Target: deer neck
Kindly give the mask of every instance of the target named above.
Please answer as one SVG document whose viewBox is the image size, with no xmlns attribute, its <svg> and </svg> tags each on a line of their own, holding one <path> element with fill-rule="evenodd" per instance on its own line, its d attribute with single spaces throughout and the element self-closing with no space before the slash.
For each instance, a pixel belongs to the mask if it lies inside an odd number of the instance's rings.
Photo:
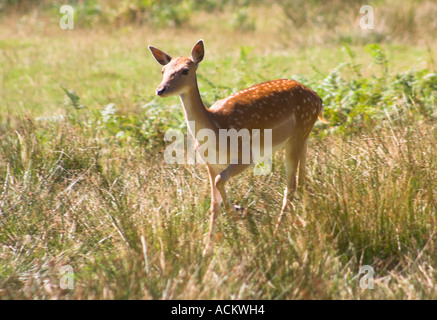
<svg viewBox="0 0 437 320">
<path fill-rule="evenodd" d="M 179 96 L 181 100 L 183 107 L 188 129 L 195 139 L 198 131 L 202 129 L 210 129 L 215 131 L 215 126 L 212 121 L 210 117 L 211 113 L 204 105 L 202 100 L 198 89 L 197 80 L 195 80 L 195 84 L 191 86 L 189 90 L 183 93 Z"/>
</svg>

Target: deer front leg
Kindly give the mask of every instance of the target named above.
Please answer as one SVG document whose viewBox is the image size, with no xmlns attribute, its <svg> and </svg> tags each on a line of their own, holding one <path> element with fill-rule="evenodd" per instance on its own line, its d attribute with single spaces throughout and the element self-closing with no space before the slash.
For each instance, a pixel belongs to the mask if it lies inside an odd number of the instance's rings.
<svg viewBox="0 0 437 320">
<path fill-rule="evenodd" d="M 207 255 L 211 250 L 216 226 L 216 222 L 217 218 L 220 213 L 220 208 L 221 198 L 220 193 L 215 184 L 215 179 L 218 173 L 213 167 L 207 165 L 208 169 L 210 182 L 211 194 L 210 220 L 210 225 L 207 243 L 203 253 L 203 255 Z"/>
<path fill-rule="evenodd" d="M 218 174 L 218 171 L 213 168 L 214 167 L 208 166 L 208 170 L 210 182 L 211 194 L 211 204 L 210 211 L 211 213 L 215 212 L 217 215 L 220 211 L 221 198 L 220 193 L 215 184 L 215 179 Z"/>
<path fill-rule="evenodd" d="M 211 206 L 210 225 L 210 229 L 208 237 L 207 244 L 203 252 L 204 256 L 211 253 L 213 244 L 216 226 L 216 222 L 220 211 L 220 196 L 224 203 L 226 212 L 231 214 L 234 216 L 238 214 L 238 208 L 234 207 L 229 200 L 226 194 L 225 187 L 226 182 L 232 177 L 240 173 L 250 166 L 250 164 L 231 164 L 224 170 L 219 174 L 217 174 L 215 168 L 208 166 L 211 188 Z"/>
<path fill-rule="evenodd" d="M 237 175 L 249 167 L 252 164 L 231 164 L 224 170 L 220 174 L 216 176 L 215 181 L 215 185 L 219 191 L 224 203 L 226 212 L 232 214 L 238 214 L 239 207 L 234 207 L 229 200 L 226 194 L 225 187 L 226 182 L 232 177 Z"/>
</svg>

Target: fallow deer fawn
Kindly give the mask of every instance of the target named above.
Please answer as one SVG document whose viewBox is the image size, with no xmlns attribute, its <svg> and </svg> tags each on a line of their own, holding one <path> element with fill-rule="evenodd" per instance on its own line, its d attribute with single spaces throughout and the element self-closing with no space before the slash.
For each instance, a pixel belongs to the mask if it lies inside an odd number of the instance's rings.
<svg viewBox="0 0 437 320">
<path fill-rule="evenodd" d="M 317 118 L 324 123 L 322 101 L 316 93 L 296 81 L 284 79 L 270 81 L 258 84 L 218 101 L 208 109 L 204 106 L 198 89 L 196 73 L 199 64 L 204 58 L 204 42 L 200 39 L 192 49 L 191 57 L 179 57 L 173 58 L 159 49 L 149 46 L 149 49 L 157 62 L 164 66 L 162 70 L 163 78 L 161 83 L 157 88 L 156 93 L 160 98 L 178 94 L 182 102 L 185 116 L 191 134 L 196 138 L 198 132 L 202 129 L 211 129 L 218 137 L 220 129 L 249 129 L 249 133 L 254 129 L 264 130 L 271 129 L 273 151 L 285 145 L 287 181 L 280 218 L 282 216 L 292 195 L 296 189 L 296 175 L 299 167 L 299 186 L 303 183 L 305 172 L 306 153 L 308 138 Z M 224 164 L 206 162 L 209 174 L 211 191 L 211 212 L 209 237 L 204 253 L 209 251 L 215 228 L 216 220 L 220 211 L 221 198 L 227 212 L 234 213 L 238 210 L 230 202 L 225 191 L 225 183 L 232 177 L 247 169 L 252 164 L 241 162 L 241 151 L 236 162 Z M 195 128 L 191 128 L 190 123 L 195 123 Z"/>
</svg>

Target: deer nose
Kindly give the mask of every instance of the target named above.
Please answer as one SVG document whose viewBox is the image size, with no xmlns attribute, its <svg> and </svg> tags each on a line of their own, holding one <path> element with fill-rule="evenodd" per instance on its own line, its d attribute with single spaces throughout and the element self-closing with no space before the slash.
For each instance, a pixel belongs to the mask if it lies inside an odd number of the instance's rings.
<svg viewBox="0 0 437 320">
<path fill-rule="evenodd" d="M 159 86 L 156 91 L 156 95 L 160 96 L 165 92 L 167 88 L 164 86 Z"/>
</svg>

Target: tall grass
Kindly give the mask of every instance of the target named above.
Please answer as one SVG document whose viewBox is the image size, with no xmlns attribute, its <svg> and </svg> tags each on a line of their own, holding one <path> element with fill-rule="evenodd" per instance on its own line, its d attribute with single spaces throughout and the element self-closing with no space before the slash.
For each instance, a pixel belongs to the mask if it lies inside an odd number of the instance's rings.
<svg viewBox="0 0 437 320">
<path fill-rule="evenodd" d="M 31 121 L 23 121 L 20 131 L 2 140 L 1 240 L 2 244 L 1 293 L 3 298 L 156 298 L 237 298 L 241 299 L 338 298 L 435 298 L 434 280 L 435 276 L 436 153 L 437 131 L 426 122 L 418 126 L 410 119 L 403 119 L 395 125 L 377 130 L 365 128 L 360 135 L 316 138 L 311 142 L 308 188 L 297 197 L 294 210 L 286 215 L 277 235 L 272 235 L 280 208 L 280 196 L 285 181 L 279 158 L 275 160 L 275 171 L 271 176 L 257 178 L 245 173 L 231 189 L 231 197 L 249 208 L 250 216 L 245 220 L 235 222 L 224 215 L 220 221 L 214 257 L 207 259 L 201 255 L 207 230 L 208 186 L 205 169 L 198 167 L 174 167 L 163 164 L 161 155 L 150 154 L 134 142 L 127 148 L 121 148 L 116 141 L 102 143 L 86 129 L 67 122 L 58 127 L 49 127 L 44 139 Z M 354 278 L 361 265 L 372 265 L 379 277 L 390 275 L 392 280 L 386 284 L 378 284 L 374 290 L 362 291 Z M 75 273 L 74 290 L 63 290 L 59 286 L 62 265 L 71 265 Z"/>
</svg>

